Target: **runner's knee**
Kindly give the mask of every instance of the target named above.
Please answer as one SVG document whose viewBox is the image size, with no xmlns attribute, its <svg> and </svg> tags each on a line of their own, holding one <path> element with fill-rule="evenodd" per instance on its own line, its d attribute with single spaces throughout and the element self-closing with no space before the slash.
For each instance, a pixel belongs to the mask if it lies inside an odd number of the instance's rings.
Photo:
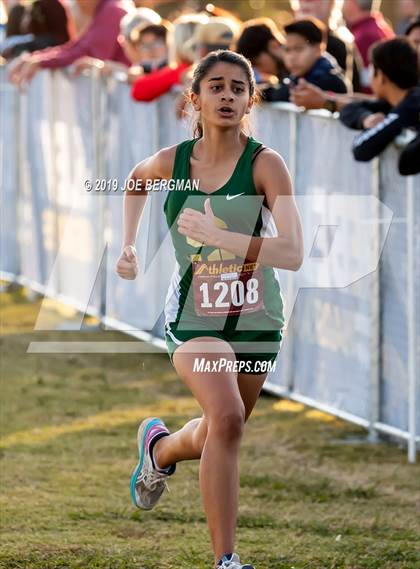
<svg viewBox="0 0 420 569">
<path fill-rule="evenodd" d="M 241 437 L 243 433 L 245 420 L 245 408 L 243 404 L 237 404 L 237 405 L 224 409 L 217 413 L 209 416 L 208 423 L 208 431 L 212 433 L 215 436 L 226 441 L 230 441 L 235 440 Z"/>
</svg>

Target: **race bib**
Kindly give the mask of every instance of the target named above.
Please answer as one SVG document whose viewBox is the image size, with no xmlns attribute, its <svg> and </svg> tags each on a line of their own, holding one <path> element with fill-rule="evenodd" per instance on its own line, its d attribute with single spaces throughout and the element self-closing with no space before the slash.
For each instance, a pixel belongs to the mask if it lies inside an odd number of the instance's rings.
<svg viewBox="0 0 420 569">
<path fill-rule="evenodd" d="M 234 315 L 258 311 L 263 308 L 263 274 L 261 266 L 257 262 L 239 264 L 232 261 L 216 261 L 212 262 L 192 261 L 194 306 L 196 316 L 211 316 Z"/>
</svg>

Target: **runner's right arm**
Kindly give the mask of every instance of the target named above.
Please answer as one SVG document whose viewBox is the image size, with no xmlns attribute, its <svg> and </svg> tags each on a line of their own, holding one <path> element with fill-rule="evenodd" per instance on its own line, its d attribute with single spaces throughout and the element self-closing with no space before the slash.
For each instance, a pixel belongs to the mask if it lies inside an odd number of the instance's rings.
<svg viewBox="0 0 420 569">
<path fill-rule="evenodd" d="M 125 186 L 127 189 L 124 195 L 123 212 L 123 236 L 122 251 L 116 265 L 116 271 L 120 277 L 132 280 L 137 276 L 138 270 L 138 263 L 135 245 L 139 224 L 148 194 L 145 187 L 148 180 L 170 179 L 172 172 L 176 149 L 176 145 L 161 150 L 137 164 L 131 171 L 126 179 Z"/>
</svg>

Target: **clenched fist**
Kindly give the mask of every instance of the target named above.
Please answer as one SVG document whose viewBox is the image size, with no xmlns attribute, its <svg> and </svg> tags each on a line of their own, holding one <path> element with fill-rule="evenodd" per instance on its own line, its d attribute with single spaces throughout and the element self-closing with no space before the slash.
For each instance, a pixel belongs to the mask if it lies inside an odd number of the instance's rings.
<svg viewBox="0 0 420 569">
<path fill-rule="evenodd" d="M 138 261 L 136 249 L 133 245 L 128 245 L 124 247 L 116 265 L 116 271 L 118 275 L 122 278 L 130 280 L 134 280 L 138 273 Z"/>
</svg>

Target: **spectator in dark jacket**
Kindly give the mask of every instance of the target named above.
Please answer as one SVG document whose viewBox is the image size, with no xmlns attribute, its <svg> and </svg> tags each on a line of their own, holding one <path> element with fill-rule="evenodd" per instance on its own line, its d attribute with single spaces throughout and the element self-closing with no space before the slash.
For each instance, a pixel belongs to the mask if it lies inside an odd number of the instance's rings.
<svg viewBox="0 0 420 569">
<path fill-rule="evenodd" d="M 290 97 L 290 90 L 297 85 L 300 79 L 304 79 L 308 82 L 316 85 L 324 90 L 339 93 L 346 93 L 348 89 L 341 71 L 335 59 L 325 52 L 326 40 L 326 26 L 319 20 L 312 18 L 304 20 L 298 20 L 286 26 L 285 62 L 290 74 L 283 82 L 279 88 L 270 88 L 263 91 L 263 98 L 268 101 L 288 101 Z"/>
<path fill-rule="evenodd" d="M 347 28 L 339 28 L 343 31 L 340 35 L 329 27 L 332 20 L 332 12 L 335 5 L 335 0 L 292 0 L 292 7 L 296 18 L 315 17 L 322 21 L 327 28 L 327 36 L 326 51 L 335 58 L 337 62 L 352 85 L 354 91 L 360 91 L 359 66 L 362 70 L 362 63 L 360 55 L 356 47 L 351 39 L 352 35 Z"/>
<path fill-rule="evenodd" d="M 29 55 L 24 54 L 15 60 L 9 71 L 9 77 L 12 82 L 18 85 L 31 80 L 39 69 L 52 69 L 66 67 L 81 57 L 86 55 L 104 60 L 119 61 L 128 66 L 129 62 L 124 54 L 121 46 L 118 41 L 120 21 L 125 14 L 127 4 L 120 0 L 94 0 L 83 4 L 85 8 L 93 11 L 91 22 L 83 34 L 76 39 L 57 47 L 48 48 Z"/>
<path fill-rule="evenodd" d="M 340 116 L 341 121 L 348 127 L 356 129 L 364 129 L 363 133 L 356 137 L 353 144 L 353 153 L 356 160 L 363 161 L 371 160 L 382 152 L 404 129 L 412 130 L 416 139 L 403 151 L 400 161 L 399 168 L 401 174 L 412 174 L 420 172 L 420 160 L 412 148 L 419 147 L 420 125 L 420 88 L 418 87 L 419 65 L 416 51 L 406 38 L 394 38 L 396 39 L 378 43 L 373 49 L 371 55 L 373 74 L 371 85 L 373 91 L 379 100 L 375 101 L 357 102 L 346 105 L 342 110 Z"/>
</svg>

